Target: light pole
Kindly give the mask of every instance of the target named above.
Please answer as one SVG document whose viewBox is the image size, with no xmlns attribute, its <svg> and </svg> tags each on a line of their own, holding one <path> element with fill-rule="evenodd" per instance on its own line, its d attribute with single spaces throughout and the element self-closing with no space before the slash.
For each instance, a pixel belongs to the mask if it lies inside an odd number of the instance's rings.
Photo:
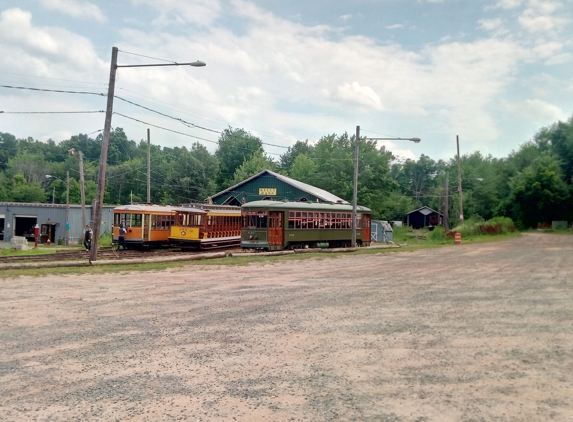
<svg viewBox="0 0 573 422">
<path fill-rule="evenodd" d="M 360 131 L 360 126 L 356 126 L 355 153 L 354 171 L 353 194 L 353 211 L 352 234 L 352 238 L 351 240 L 353 249 L 356 246 L 356 234 L 357 212 L 357 203 L 358 181 L 358 171 L 359 153 Z M 404 140 L 418 143 L 422 140 L 419 138 L 410 138 L 391 137 L 387 138 L 362 138 L 365 140 Z"/>
<path fill-rule="evenodd" d="M 113 101 L 117 68 L 122 67 L 147 67 L 170 66 L 185 66 L 202 67 L 207 65 L 201 61 L 185 63 L 175 63 L 131 65 L 117 65 L 118 47 L 112 47 L 112 53 L 110 69 L 110 77 L 108 91 L 107 104 L 100 159 L 99 173 L 98 178 L 98 191 L 95 203 L 95 210 L 92 209 L 92 215 L 94 223 L 92 245 L 90 251 L 90 261 L 95 261 L 97 258 L 97 250 L 99 241 L 101 225 L 103 203 L 105 188 L 105 176 L 110 133 L 111 127 L 111 120 L 113 112 Z"/>
</svg>

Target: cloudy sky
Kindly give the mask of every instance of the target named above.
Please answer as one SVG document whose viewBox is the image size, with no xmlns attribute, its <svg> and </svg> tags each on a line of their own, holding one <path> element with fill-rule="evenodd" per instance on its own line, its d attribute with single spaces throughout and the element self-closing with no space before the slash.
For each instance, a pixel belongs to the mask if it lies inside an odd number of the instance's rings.
<svg viewBox="0 0 573 422">
<path fill-rule="evenodd" d="M 115 98 L 112 127 L 123 127 L 130 139 L 144 140 L 149 127 L 153 144 L 178 147 L 198 141 L 215 151 L 218 132 L 230 126 L 246 129 L 266 142 L 265 150 L 276 158 L 297 140 L 317 141 L 324 134 L 354 132 L 359 124 L 367 137 L 421 137 L 423 142 L 385 141 L 386 146 L 401 157 L 416 158 L 423 153 L 436 159 L 454 156 L 456 134 L 460 137 L 462 153 L 477 151 L 502 158 L 532 137 L 541 128 L 572 116 L 573 108 L 573 0 L 179 0 L 88 1 L 84 0 L 0 0 L 0 85 L 81 92 L 72 94 L 0 87 L 0 110 L 7 112 L 100 111 L 105 109 L 112 46 L 119 47 L 118 65 L 133 64 L 204 61 L 207 67 L 158 67 L 117 69 L 116 95 L 132 103 Z M 0 130 L 21 137 L 60 141 L 83 132 L 95 137 L 104 125 L 104 114 L 20 114 L 0 113 Z"/>
</svg>

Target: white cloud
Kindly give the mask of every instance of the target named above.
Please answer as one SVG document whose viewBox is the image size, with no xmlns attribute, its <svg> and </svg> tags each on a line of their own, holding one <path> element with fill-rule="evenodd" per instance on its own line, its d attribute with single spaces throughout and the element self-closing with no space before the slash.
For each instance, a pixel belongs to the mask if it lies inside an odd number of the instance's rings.
<svg viewBox="0 0 573 422">
<path fill-rule="evenodd" d="M 548 35 L 547 33 L 553 33 L 562 30 L 568 22 L 568 20 L 562 16 L 554 14 L 562 8 L 562 4 L 554 1 L 538 0 L 531 0 L 529 6 L 519 17 L 519 22 L 523 28 L 533 33 L 539 33 L 544 35 Z"/>
<path fill-rule="evenodd" d="M 487 31 L 491 31 L 499 29 L 502 25 L 503 21 L 499 18 L 494 18 L 496 19 L 482 19 L 478 21 L 479 25 L 480 28 L 485 30 Z"/>
<path fill-rule="evenodd" d="M 373 89 L 368 86 L 362 86 L 355 81 L 351 83 L 346 83 L 336 88 L 336 96 L 347 101 L 365 105 L 374 109 L 381 110 L 382 106 L 380 98 Z"/>
<path fill-rule="evenodd" d="M 47 9 L 56 10 L 74 17 L 85 19 L 92 19 L 98 22 L 106 22 L 107 18 L 98 6 L 92 3 L 86 1 L 70 0 L 40 0 L 41 4 Z"/>
<path fill-rule="evenodd" d="M 343 14 L 345 15 L 341 15 L 340 18 L 341 20 L 346 22 L 346 21 L 351 19 L 352 18 L 352 14 Z"/>
<path fill-rule="evenodd" d="M 60 28 L 52 27 L 38 27 L 32 25 L 32 14 L 19 8 L 4 10 L 0 16 L 0 53 L 4 59 L 4 65 L 13 66 L 18 69 L 26 69 L 28 73 L 36 71 L 43 76 L 48 76 L 53 73 L 60 74 L 59 72 L 69 74 L 79 70 L 93 69 L 95 67 L 99 70 L 102 63 L 97 57 L 91 43 L 85 38 Z"/>
<path fill-rule="evenodd" d="M 509 108 L 512 113 L 518 117 L 532 121 L 538 124 L 545 124 L 549 122 L 567 119 L 567 114 L 559 107 L 553 104 L 537 99 L 528 99 L 522 102 L 510 105 Z"/>
<path fill-rule="evenodd" d="M 524 0 L 499 0 L 494 7 L 496 8 L 507 9 L 514 9 L 522 5 L 523 1 Z"/>
<path fill-rule="evenodd" d="M 158 13 L 158 17 L 154 20 L 153 24 L 158 26 L 165 27 L 173 24 L 180 25 L 186 23 L 193 23 L 198 25 L 207 26 L 211 25 L 221 14 L 222 8 L 219 0 L 187 0 L 183 1 L 179 0 L 132 0 L 133 5 L 139 6 L 143 4 L 156 9 Z"/>
<path fill-rule="evenodd" d="M 387 26 L 384 28 L 389 29 L 402 29 L 404 26 L 401 24 L 392 24 L 394 25 Z"/>
</svg>

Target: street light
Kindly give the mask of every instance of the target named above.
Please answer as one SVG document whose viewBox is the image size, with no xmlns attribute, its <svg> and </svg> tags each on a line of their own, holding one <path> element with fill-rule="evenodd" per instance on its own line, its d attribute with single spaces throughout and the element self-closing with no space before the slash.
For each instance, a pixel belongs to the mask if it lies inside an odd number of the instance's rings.
<svg viewBox="0 0 573 422">
<path fill-rule="evenodd" d="M 65 245 L 68 246 L 69 240 L 69 184 L 69 171 L 67 171 L 66 186 L 66 199 L 65 220 L 66 220 L 65 227 L 65 234 L 64 238 L 65 242 Z M 47 175 L 44 177 L 48 178 L 52 178 L 58 180 L 62 180 L 52 175 Z M 55 190 L 55 187 L 53 187 L 53 202 L 51 203 L 54 203 Z"/>
<path fill-rule="evenodd" d="M 357 211 L 357 199 L 358 177 L 358 165 L 359 153 L 360 131 L 360 126 L 356 126 L 355 153 L 354 173 L 353 194 L 353 213 L 352 234 L 352 238 L 351 240 L 353 249 L 356 246 L 356 233 Z M 422 140 L 419 138 L 410 138 L 391 137 L 387 138 L 362 138 L 368 140 L 404 140 L 418 143 Z"/>
<path fill-rule="evenodd" d="M 175 63 L 131 65 L 117 65 L 118 47 L 112 47 L 112 53 L 110 69 L 110 76 L 105 120 L 100 158 L 99 174 L 98 179 L 98 191 L 96 199 L 95 216 L 92 208 L 93 226 L 93 236 L 92 245 L 90 251 L 90 261 L 95 261 L 97 258 L 97 251 L 99 240 L 101 226 L 103 202 L 105 189 L 105 175 L 107 163 L 107 157 L 111 127 L 111 120 L 113 112 L 113 101 L 117 68 L 122 67 L 146 67 L 169 66 L 183 66 L 202 67 L 207 66 L 205 62 L 199 61 L 184 63 Z"/>
</svg>

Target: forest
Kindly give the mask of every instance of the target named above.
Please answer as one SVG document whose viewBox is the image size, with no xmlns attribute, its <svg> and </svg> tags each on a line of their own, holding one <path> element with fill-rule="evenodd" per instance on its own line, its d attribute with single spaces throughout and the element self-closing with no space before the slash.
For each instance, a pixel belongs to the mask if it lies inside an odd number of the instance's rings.
<svg viewBox="0 0 573 422">
<path fill-rule="evenodd" d="M 151 202 L 158 204 L 178 204 L 205 201 L 208 197 L 265 169 L 269 169 L 326 190 L 351 202 L 353 193 L 354 136 L 334 134 L 323 136 L 318 142 L 298 141 L 280 156 L 272 157 L 264 151 L 264 141 L 243 129 L 229 128 L 221 132 L 215 152 L 211 153 L 200 143 L 174 148 L 151 145 Z M 464 217 L 479 221 L 498 216 L 510 217 L 521 228 L 536 227 L 555 220 L 573 221 L 571 202 L 573 191 L 573 117 L 565 122 L 560 121 L 541 129 L 505 158 L 486 157 L 478 151 L 460 156 Z M 96 195 L 102 134 L 92 138 L 82 133 L 59 143 L 17 138 L 12 134 L 0 132 L 0 202 L 23 202 L 66 203 L 66 172 L 70 174 L 70 204 L 80 204 L 80 195 L 78 150 L 83 154 L 86 200 L 89 205 Z M 402 220 L 406 213 L 425 205 L 443 213 L 446 195 L 451 224 L 457 224 L 459 217 L 459 200 L 457 155 L 448 160 L 435 160 L 425 155 L 416 160 L 401 160 L 373 140 L 360 139 L 358 203 L 372 209 L 374 218 L 388 220 Z M 132 202 L 145 202 L 147 197 L 147 142 L 130 140 L 121 128 L 115 128 L 110 136 L 104 202 L 108 204 L 126 204 Z"/>
</svg>

